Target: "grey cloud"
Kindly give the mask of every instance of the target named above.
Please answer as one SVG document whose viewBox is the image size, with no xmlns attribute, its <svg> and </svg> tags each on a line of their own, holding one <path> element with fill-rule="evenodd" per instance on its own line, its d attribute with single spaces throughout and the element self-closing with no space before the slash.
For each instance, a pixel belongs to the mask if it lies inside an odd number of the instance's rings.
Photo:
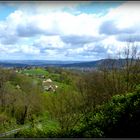
<svg viewBox="0 0 140 140">
<path fill-rule="evenodd" d="M 33 46 L 39 48 L 41 52 L 43 52 L 48 49 L 53 50 L 55 50 L 60 49 L 58 50 L 63 49 L 63 48 L 54 47 L 51 43 L 46 44 L 48 43 L 44 44 L 39 42 L 35 42 L 37 43 L 33 43 Z"/>
<path fill-rule="evenodd" d="M 14 44 L 18 42 L 19 39 L 18 36 L 17 36 L 15 31 L 8 26 L 6 24 L 5 26 L 1 26 L 0 31 L 0 43 L 6 45 Z"/>
<path fill-rule="evenodd" d="M 57 48 L 54 48 L 52 44 L 49 43 L 47 44 L 36 43 L 33 45 L 43 50 L 48 49 L 52 49 L 53 50 Z"/>
<path fill-rule="evenodd" d="M 116 35 L 116 39 L 119 41 L 124 42 L 128 41 L 126 42 L 136 42 L 134 41 L 139 42 L 140 42 L 140 34 L 121 34 L 117 36 Z"/>
<path fill-rule="evenodd" d="M 63 48 L 62 50 L 54 48 L 48 47 L 44 48 L 41 48 L 39 49 L 41 54 L 45 54 L 43 53 L 47 54 L 48 52 L 49 51 L 60 52 L 58 53 L 62 52 Z"/>
<path fill-rule="evenodd" d="M 80 36 L 74 35 L 71 35 L 67 36 L 61 36 L 61 40 L 62 38 L 63 42 L 73 44 L 83 44 L 93 42 L 98 41 L 102 38 L 97 37 L 87 36 Z"/>
<path fill-rule="evenodd" d="M 35 36 L 37 34 L 41 34 L 42 32 L 40 29 L 31 24 L 26 24 L 28 25 L 21 25 L 17 26 L 17 34 L 22 37 L 26 37 Z"/>
<path fill-rule="evenodd" d="M 105 47 L 101 44 L 96 44 L 94 48 L 91 50 L 89 50 L 94 52 L 101 53 L 106 53 L 107 52 L 107 48 L 103 48 Z"/>
<path fill-rule="evenodd" d="M 115 25 L 113 21 L 105 21 L 105 23 L 104 21 L 100 27 L 99 32 L 105 34 L 110 34 L 108 35 L 112 34 L 116 34 L 119 33 L 119 32 Z"/>
<path fill-rule="evenodd" d="M 46 53 L 47 48 L 46 50 L 46 48 L 41 48 L 40 51 L 40 53 Z"/>
<path fill-rule="evenodd" d="M 107 52 L 107 48 L 106 50 L 102 45 L 96 45 L 95 48 L 87 50 L 88 51 L 83 51 L 81 54 L 81 55 L 86 56 L 93 56 L 97 58 L 106 56 Z"/>
<path fill-rule="evenodd" d="M 117 27 L 114 20 L 107 20 L 109 21 L 104 21 L 100 27 L 99 32 L 99 33 L 109 35 L 113 35 L 123 33 L 134 33 L 135 31 L 135 29 L 131 28 L 120 29 L 118 28 Z"/>
<path fill-rule="evenodd" d="M 105 47 L 100 43 L 98 43 L 94 45 L 94 47 L 85 48 L 84 47 L 82 51 L 78 52 L 77 53 L 75 48 L 72 52 L 68 50 L 65 54 L 65 56 L 74 56 L 72 55 L 78 56 L 76 55 L 85 56 L 90 56 L 97 57 L 97 58 L 102 56 L 106 56 L 108 49 L 107 48 L 103 48 Z"/>
<path fill-rule="evenodd" d="M 0 40 L 1 44 L 8 45 L 17 43 L 18 39 L 18 37 L 13 35 L 14 36 L 10 35 L 7 35 L 9 36 L 3 36 Z"/>
<path fill-rule="evenodd" d="M 53 29 L 45 30 L 44 28 L 44 30 L 40 28 L 35 24 L 37 23 L 27 23 L 23 25 L 18 25 L 16 31 L 17 29 L 17 32 L 18 36 L 23 37 L 31 37 L 37 35 L 49 35 L 49 36 L 53 35 L 57 35 L 58 33 L 58 32 L 55 28 Z"/>
<path fill-rule="evenodd" d="M 19 39 L 17 35 L 13 33 L 13 34 L 8 33 L 8 31 L 3 31 L 5 32 L 0 32 L 0 43 L 6 45 L 14 44 L 18 42 Z"/>
</svg>

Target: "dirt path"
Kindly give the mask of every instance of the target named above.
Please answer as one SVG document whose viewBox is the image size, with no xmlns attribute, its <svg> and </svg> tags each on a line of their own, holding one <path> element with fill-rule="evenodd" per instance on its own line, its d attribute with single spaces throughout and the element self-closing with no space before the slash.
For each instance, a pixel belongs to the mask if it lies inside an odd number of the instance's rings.
<svg viewBox="0 0 140 140">
<path fill-rule="evenodd" d="M 0 136 L 1 137 L 7 136 L 18 132 L 20 130 L 25 128 L 29 128 L 31 126 L 27 125 L 29 126 L 23 126 L 25 127 L 15 129 L 4 133 L 1 133 Z"/>
</svg>

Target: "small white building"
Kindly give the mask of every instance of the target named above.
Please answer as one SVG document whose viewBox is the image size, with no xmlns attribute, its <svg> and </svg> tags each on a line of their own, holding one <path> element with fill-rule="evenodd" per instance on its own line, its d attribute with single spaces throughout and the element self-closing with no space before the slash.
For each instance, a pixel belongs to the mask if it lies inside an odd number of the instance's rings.
<svg viewBox="0 0 140 140">
<path fill-rule="evenodd" d="M 17 87 L 15 88 L 20 89 L 20 86 L 18 85 L 15 86 Z"/>
<path fill-rule="evenodd" d="M 45 80 L 42 82 L 42 86 L 43 85 L 45 91 L 51 91 L 55 92 L 58 87 L 58 86 L 53 84 L 52 80 L 50 78 Z"/>
<path fill-rule="evenodd" d="M 50 78 L 45 80 L 44 79 L 43 83 L 52 83 L 52 80 Z"/>
</svg>

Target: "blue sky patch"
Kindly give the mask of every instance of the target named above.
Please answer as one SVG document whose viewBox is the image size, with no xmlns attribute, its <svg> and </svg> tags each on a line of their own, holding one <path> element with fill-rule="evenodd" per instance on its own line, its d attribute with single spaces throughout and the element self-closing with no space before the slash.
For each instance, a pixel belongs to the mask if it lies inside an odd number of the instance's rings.
<svg viewBox="0 0 140 140">
<path fill-rule="evenodd" d="M 7 3 L 0 3 L 0 20 L 5 20 L 6 17 L 10 14 L 16 10 L 16 8 L 12 6 L 7 5 Z"/>
</svg>

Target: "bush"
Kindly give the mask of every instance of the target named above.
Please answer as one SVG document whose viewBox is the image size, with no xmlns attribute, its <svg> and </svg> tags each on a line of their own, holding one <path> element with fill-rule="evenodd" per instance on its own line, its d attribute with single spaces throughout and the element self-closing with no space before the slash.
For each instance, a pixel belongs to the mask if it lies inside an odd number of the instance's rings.
<svg viewBox="0 0 140 140">
<path fill-rule="evenodd" d="M 119 95 L 113 96 L 111 100 L 108 103 L 104 104 L 97 109 L 96 112 L 89 113 L 87 117 L 86 115 L 86 122 L 84 119 L 82 122 L 84 127 L 82 127 L 81 126 L 80 131 L 75 131 L 73 137 L 75 137 L 78 135 L 80 135 L 82 137 L 140 137 L 140 120 L 138 119 L 140 116 L 140 91 L 139 93 L 137 89 L 136 92 L 132 93 L 129 93 L 125 95 Z"/>
</svg>

